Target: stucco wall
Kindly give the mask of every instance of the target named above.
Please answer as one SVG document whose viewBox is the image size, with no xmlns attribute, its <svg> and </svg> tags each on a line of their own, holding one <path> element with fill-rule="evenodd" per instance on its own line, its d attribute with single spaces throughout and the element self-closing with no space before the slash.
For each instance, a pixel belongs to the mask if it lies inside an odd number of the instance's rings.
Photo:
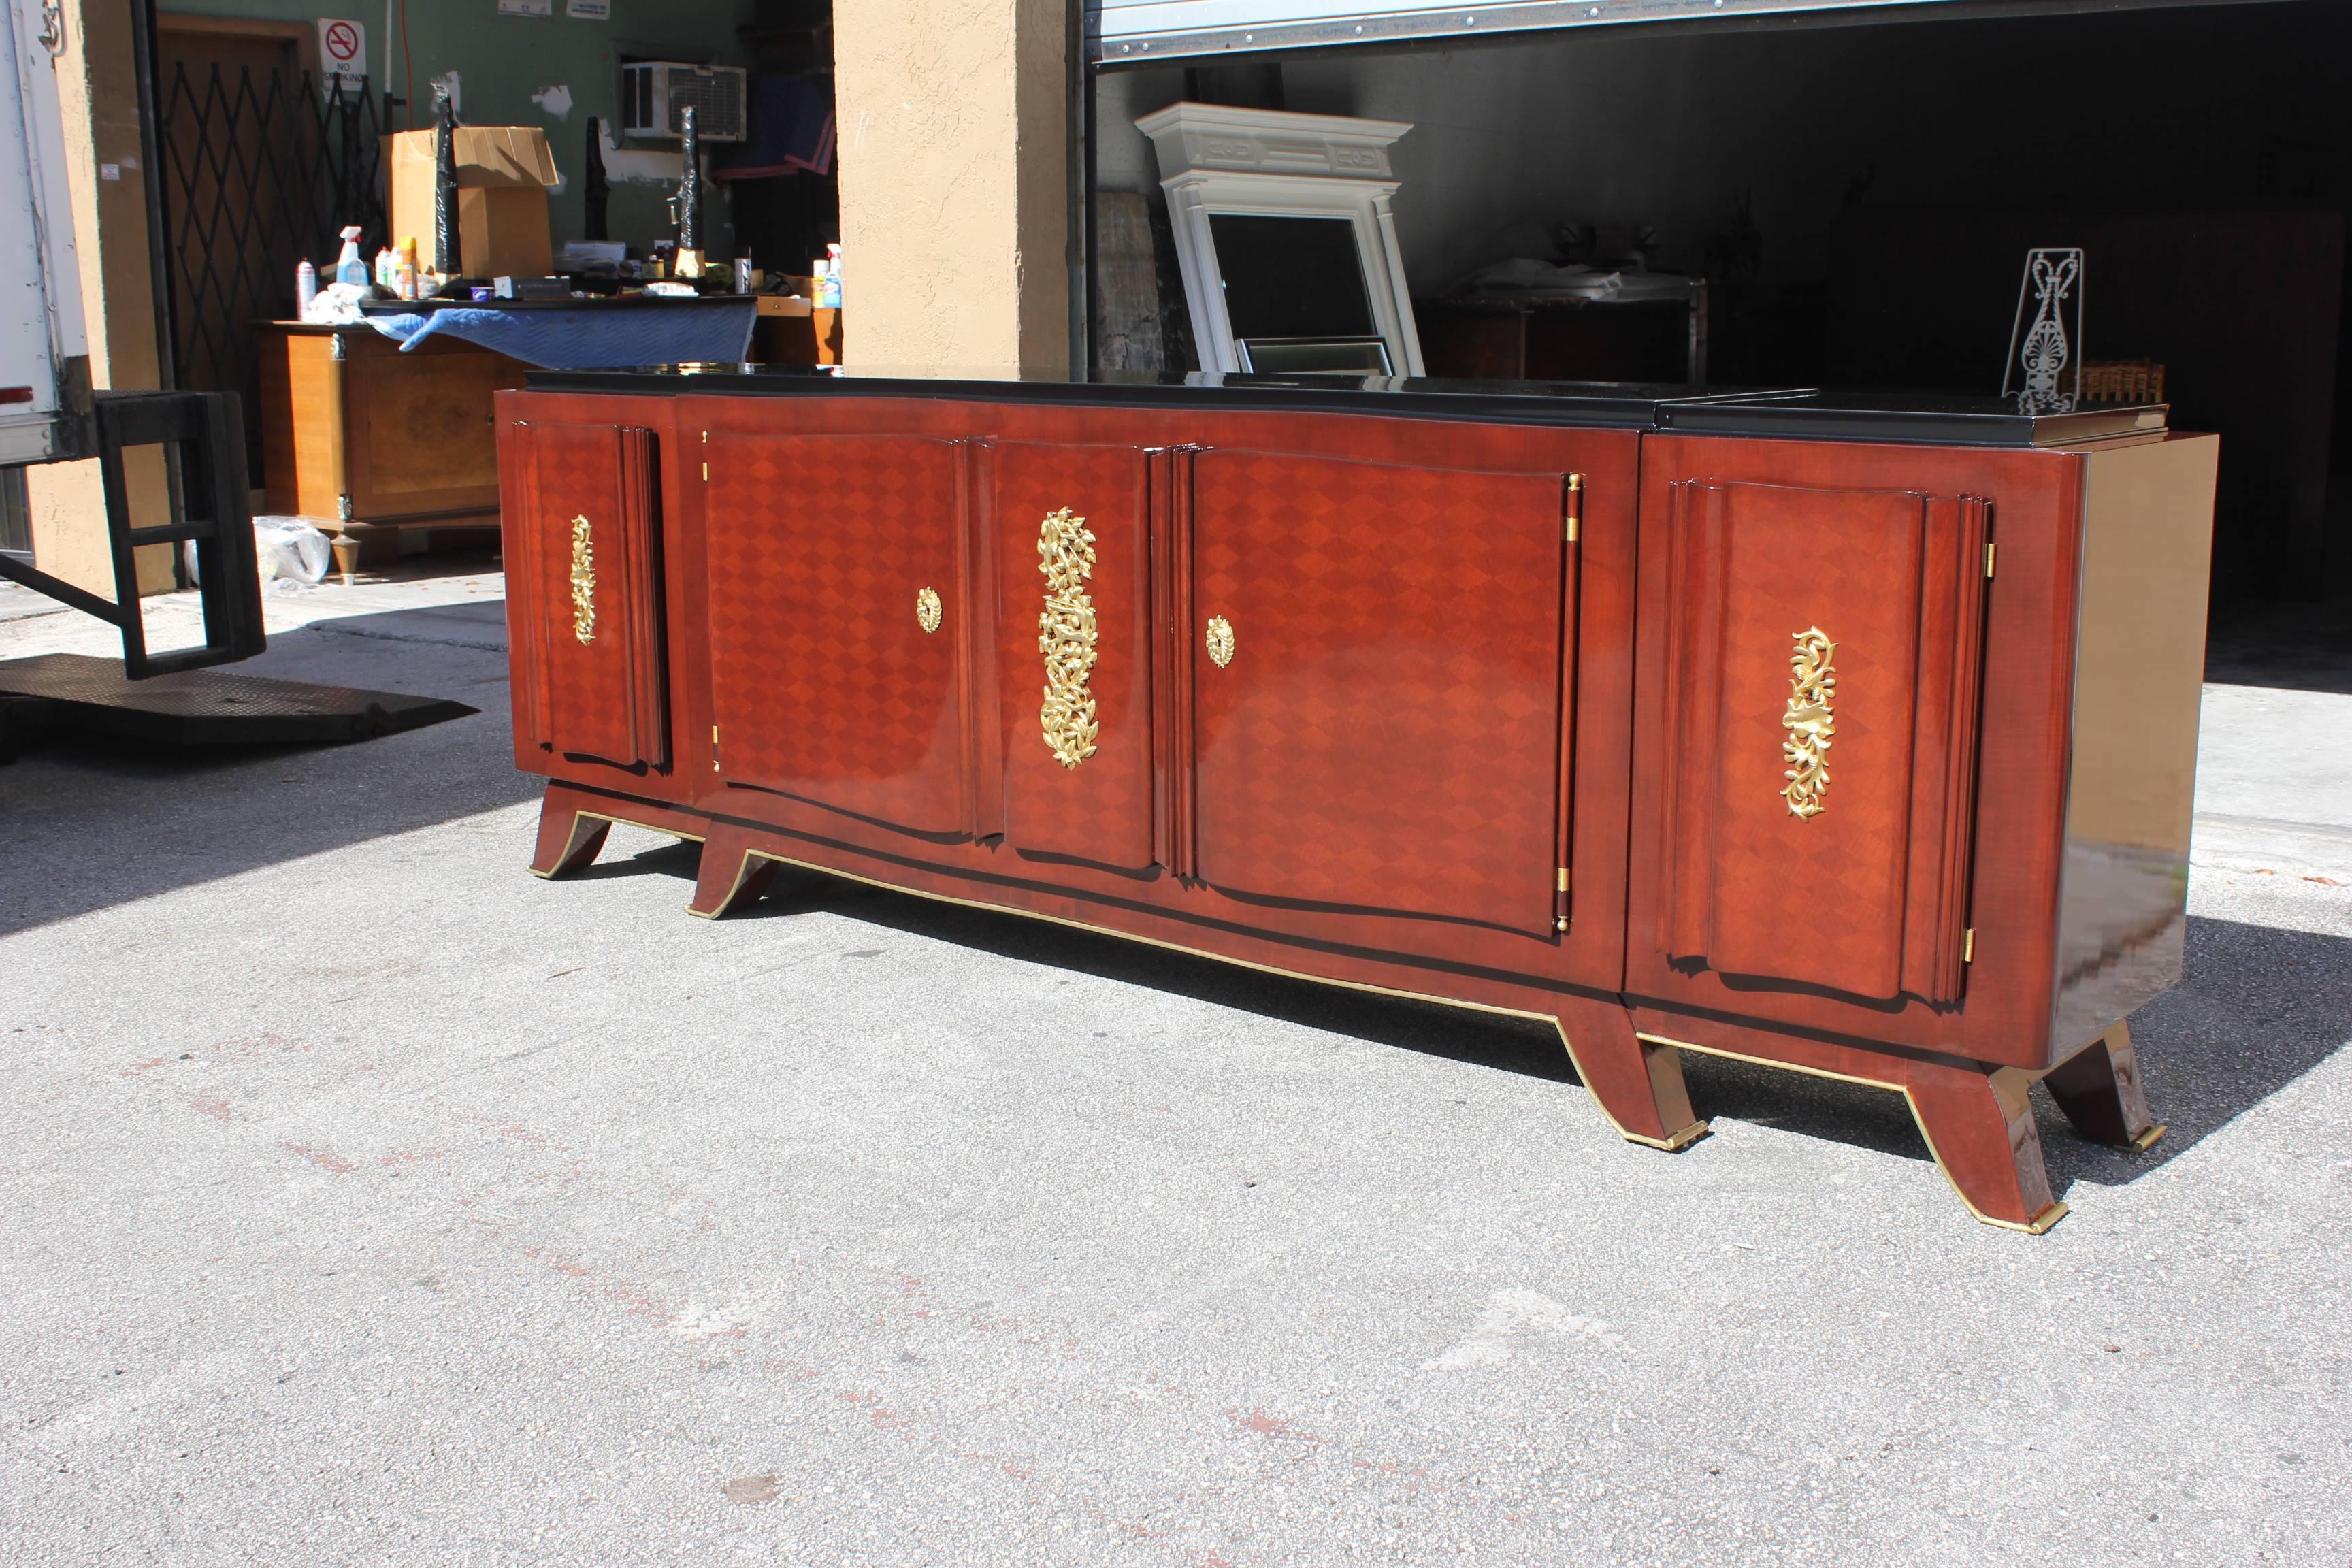
<svg viewBox="0 0 2352 1568">
<path fill-rule="evenodd" d="M 1066 365 L 1068 352 L 1066 14 L 1061 0 L 861 0 L 835 8 L 845 295 L 845 358 L 860 364 L 990 367 Z"/>
</svg>

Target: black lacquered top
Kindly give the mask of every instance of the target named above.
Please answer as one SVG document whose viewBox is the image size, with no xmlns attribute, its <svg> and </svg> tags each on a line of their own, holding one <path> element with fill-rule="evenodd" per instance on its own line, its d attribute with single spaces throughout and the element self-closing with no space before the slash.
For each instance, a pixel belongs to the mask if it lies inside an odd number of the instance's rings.
<svg viewBox="0 0 2352 1568">
<path fill-rule="evenodd" d="M 2167 405 L 2089 405 L 2073 411 L 2028 411 L 2014 398 L 1804 388 L 1708 388 L 1675 384 L 1458 380 L 1440 378 L 1097 371 L 1078 375 L 1058 371 L 992 372 L 932 368 L 846 368 L 712 363 L 600 370 L 532 371 L 527 382 L 531 390 L 646 395 L 919 396 L 1058 405 L 1357 412 L 1380 416 L 1580 426 L 1612 426 L 1687 433 L 2002 447 L 2050 446 L 2165 429 Z"/>
</svg>

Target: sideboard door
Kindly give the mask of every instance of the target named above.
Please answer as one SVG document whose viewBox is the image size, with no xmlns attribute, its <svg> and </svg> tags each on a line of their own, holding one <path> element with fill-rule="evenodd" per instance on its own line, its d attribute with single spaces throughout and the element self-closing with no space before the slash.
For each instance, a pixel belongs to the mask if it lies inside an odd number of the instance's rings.
<svg viewBox="0 0 2352 1568">
<path fill-rule="evenodd" d="M 509 569 L 525 578 L 521 591 L 511 595 L 509 630 L 518 646 L 515 693 L 518 747 L 636 768 L 667 766 L 669 751 L 657 554 L 654 435 L 644 427 L 528 422 L 511 432 L 520 458 L 520 514 L 505 518 Z"/>
<path fill-rule="evenodd" d="M 1193 458 L 1189 626 L 1198 877 L 1242 902 L 1449 921 L 1548 937 L 1554 930 L 1560 851 L 1565 669 L 1574 598 L 1564 522 L 1565 474 L 1489 471 L 1281 452 L 1209 449 Z M 1418 945 L 1401 932 L 1373 940 Z"/>
<path fill-rule="evenodd" d="M 1645 545 L 1644 574 L 1662 564 L 1662 651 L 1643 676 L 1637 723 L 1649 728 L 1637 787 L 1659 815 L 1658 857 L 1636 861 L 1635 909 L 1649 911 L 1652 973 L 1636 984 L 1673 994 L 1710 970 L 1738 984 L 1778 983 L 1884 1003 L 1908 994 L 1937 1005 L 1957 1002 L 1962 988 L 1990 508 L 1982 500 L 1888 489 L 1841 489 L 1689 479 L 1667 485 L 1664 536 Z"/>
<path fill-rule="evenodd" d="M 1150 529 L 1151 455 L 1134 446 L 999 441 L 986 454 L 998 628 L 996 646 L 1003 733 L 1003 830 L 1008 846 L 1024 856 L 1081 862 L 1125 872 L 1145 872 L 1155 863 Z"/>
<path fill-rule="evenodd" d="M 719 777 L 728 786 L 772 792 L 903 831 L 943 839 L 969 834 L 961 647 L 970 624 L 961 554 L 967 485 L 964 443 L 911 436 L 739 434 L 715 430 L 692 437 L 692 458 L 702 464 L 715 750 Z"/>
</svg>

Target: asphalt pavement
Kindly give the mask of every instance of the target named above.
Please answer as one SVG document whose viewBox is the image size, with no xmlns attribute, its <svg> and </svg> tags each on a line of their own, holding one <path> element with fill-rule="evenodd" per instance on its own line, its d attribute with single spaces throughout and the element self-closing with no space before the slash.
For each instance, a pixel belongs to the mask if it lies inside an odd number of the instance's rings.
<svg viewBox="0 0 2352 1568">
<path fill-rule="evenodd" d="M 741 919 L 688 918 L 692 853 L 631 829 L 577 880 L 529 876 L 535 790 L 511 769 L 498 576 L 469 572 L 272 597 L 273 646 L 245 670 L 457 698 L 479 715 L 362 745 L 202 756 L 56 739 L 0 773 L 0 1562 L 287 1565 L 992 1564 L 2347 1564 L 2352 1548 L 2352 639 L 2254 621 L 2224 637 L 2208 699 L 2187 982 L 2133 1021 L 2152 1100 L 2171 1135 L 2138 1158 L 2081 1144 L 2044 1100 L 2042 1130 L 2069 1217 L 2039 1239 L 1973 1223 L 1893 1095 L 1699 1058 L 1687 1068 L 1715 1135 L 1675 1156 L 1618 1141 L 1539 1026 L 1340 991 L 813 876 L 791 876 Z M 68 615 L 0 619 L 0 655 L 107 648 L 104 628 Z"/>
</svg>

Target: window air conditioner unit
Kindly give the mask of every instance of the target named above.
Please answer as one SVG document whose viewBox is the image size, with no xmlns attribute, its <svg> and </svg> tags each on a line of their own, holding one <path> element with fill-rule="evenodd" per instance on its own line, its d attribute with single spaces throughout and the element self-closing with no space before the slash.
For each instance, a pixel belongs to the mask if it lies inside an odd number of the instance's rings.
<svg viewBox="0 0 2352 1568">
<path fill-rule="evenodd" d="M 623 66 L 623 130 L 630 136 L 676 139 L 682 135 L 682 111 L 689 106 L 697 110 L 698 135 L 704 142 L 740 142 L 747 134 L 747 72 L 741 68 L 699 66 L 679 62 L 648 61 Z"/>
</svg>

